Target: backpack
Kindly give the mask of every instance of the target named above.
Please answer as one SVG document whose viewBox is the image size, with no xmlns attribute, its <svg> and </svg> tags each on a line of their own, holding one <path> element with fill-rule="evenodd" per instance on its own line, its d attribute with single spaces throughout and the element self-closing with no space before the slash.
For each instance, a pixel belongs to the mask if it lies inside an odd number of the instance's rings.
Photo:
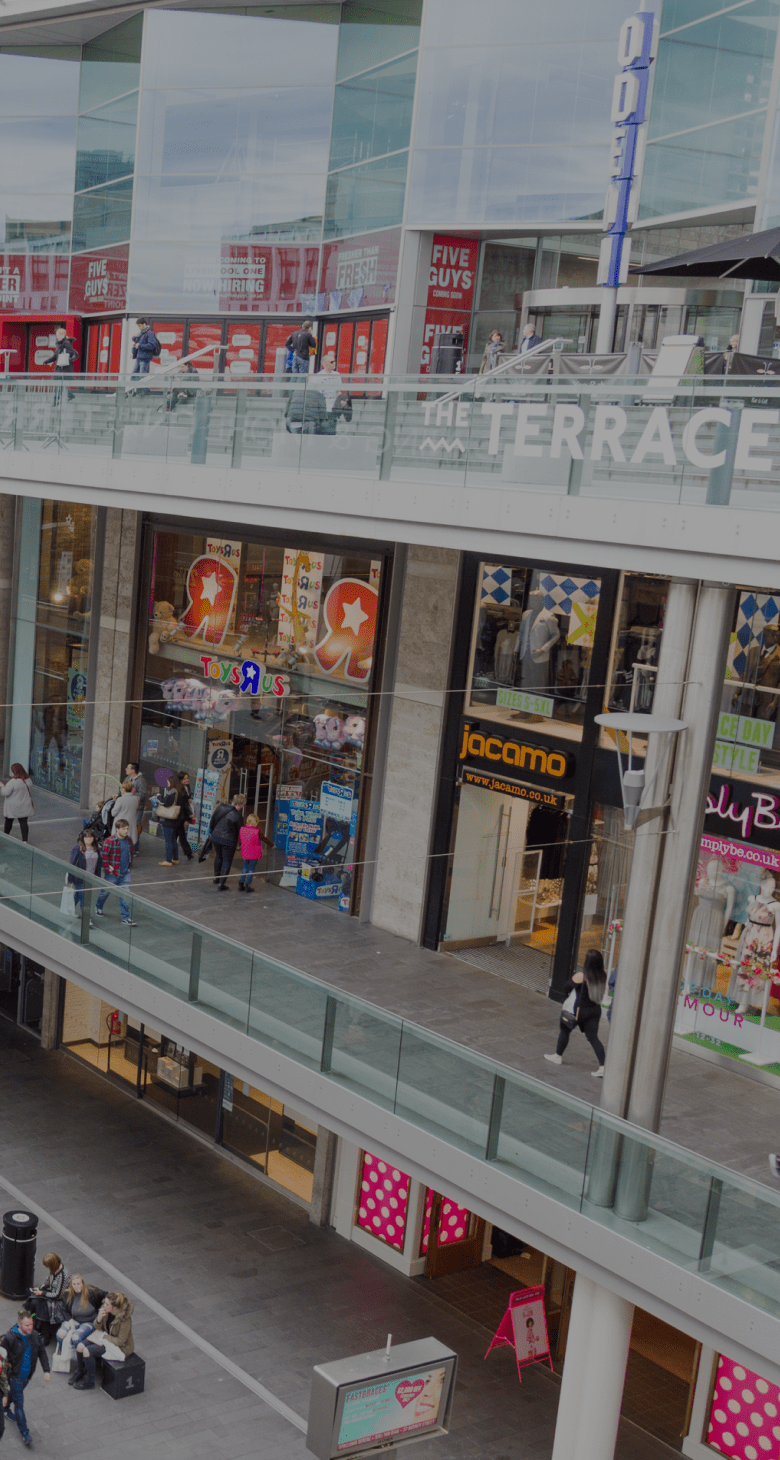
<svg viewBox="0 0 780 1460">
<path fill-rule="evenodd" d="M 152 354 L 152 358 L 159 358 L 162 352 L 162 348 L 160 343 L 153 331 L 151 332 L 154 340 L 154 346 Z"/>
</svg>

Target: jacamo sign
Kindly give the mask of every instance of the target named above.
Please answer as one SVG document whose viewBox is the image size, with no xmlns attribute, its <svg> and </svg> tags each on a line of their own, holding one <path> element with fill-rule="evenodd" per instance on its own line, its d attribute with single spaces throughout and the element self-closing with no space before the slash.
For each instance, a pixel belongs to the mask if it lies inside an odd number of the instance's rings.
<svg viewBox="0 0 780 1460">
<path fill-rule="evenodd" d="M 494 772 L 500 771 L 506 774 L 509 769 L 559 781 L 568 779 L 573 775 L 575 766 L 574 757 L 558 748 L 546 745 L 526 743 L 505 737 L 495 732 L 492 726 L 488 728 L 468 722 L 462 722 L 459 762 L 476 762 Z"/>
<path fill-rule="evenodd" d="M 516 458 L 609 461 L 630 465 L 659 462 L 674 468 L 686 461 L 705 473 L 725 465 L 728 449 L 713 450 L 712 428 L 731 426 L 734 413 L 725 407 L 707 407 L 695 412 L 680 429 L 681 421 L 671 421 L 668 407 L 656 406 L 645 415 L 635 409 L 631 413 L 615 404 L 597 404 L 589 415 L 577 404 L 516 403 L 508 401 L 484 401 L 478 409 L 490 421 L 485 455 L 496 456 L 508 446 Z M 733 469 L 759 476 L 770 476 L 775 470 L 773 457 L 764 453 L 769 445 L 769 430 L 780 423 L 780 410 L 743 408 L 736 413 L 739 421 Z M 450 400 L 439 404 L 434 400 L 420 403 L 425 425 L 466 430 L 471 421 L 472 402 Z M 419 450 L 466 449 L 463 441 L 434 440 L 427 436 L 420 445 Z M 636 441 L 637 424 L 642 426 Z M 703 435 L 709 429 L 710 441 Z"/>
</svg>

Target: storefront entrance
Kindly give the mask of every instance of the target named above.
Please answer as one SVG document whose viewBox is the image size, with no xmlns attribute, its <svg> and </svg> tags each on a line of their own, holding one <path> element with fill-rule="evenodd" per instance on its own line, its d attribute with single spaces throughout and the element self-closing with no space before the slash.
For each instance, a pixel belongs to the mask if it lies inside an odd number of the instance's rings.
<svg viewBox="0 0 780 1460">
<path fill-rule="evenodd" d="M 543 993 L 546 989 L 556 944 L 563 883 L 563 868 L 568 822 L 573 798 L 515 782 L 472 776 L 467 770 L 458 788 L 454 848 L 442 949 L 482 968 L 516 974 Z M 500 790 L 472 783 L 484 779 Z"/>
</svg>

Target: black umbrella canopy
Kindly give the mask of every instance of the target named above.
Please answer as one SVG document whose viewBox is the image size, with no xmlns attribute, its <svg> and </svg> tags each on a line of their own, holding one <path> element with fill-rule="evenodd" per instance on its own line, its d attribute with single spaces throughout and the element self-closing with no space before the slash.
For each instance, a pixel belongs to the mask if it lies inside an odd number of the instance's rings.
<svg viewBox="0 0 780 1460">
<path fill-rule="evenodd" d="M 749 234 L 682 254 L 632 271 L 644 275 L 707 277 L 772 281 L 780 281 L 780 228 L 774 228 L 757 233 Z"/>
</svg>

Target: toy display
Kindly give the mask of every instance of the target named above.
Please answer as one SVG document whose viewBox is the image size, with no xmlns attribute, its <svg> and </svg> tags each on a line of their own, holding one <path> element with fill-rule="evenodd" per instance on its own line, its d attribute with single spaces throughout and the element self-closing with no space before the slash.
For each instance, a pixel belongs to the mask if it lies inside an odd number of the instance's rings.
<svg viewBox="0 0 780 1460">
<path fill-rule="evenodd" d="M 148 645 L 150 653 L 157 654 L 162 643 L 169 642 L 175 635 L 179 627 L 173 605 L 164 601 L 154 602 L 152 625 L 150 631 Z"/>
<path fill-rule="evenodd" d="M 344 745 L 345 741 L 344 727 L 346 723 L 338 715 L 323 713 L 314 717 L 314 723 L 316 731 L 315 745 L 331 750 L 337 749 Z"/>
<path fill-rule="evenodd" d="M 344 723 L 344 743 L 353 746 L 362 751 L 364 747 L 366 721 L 363 716 L 348 716 Z"/>
</svg>

